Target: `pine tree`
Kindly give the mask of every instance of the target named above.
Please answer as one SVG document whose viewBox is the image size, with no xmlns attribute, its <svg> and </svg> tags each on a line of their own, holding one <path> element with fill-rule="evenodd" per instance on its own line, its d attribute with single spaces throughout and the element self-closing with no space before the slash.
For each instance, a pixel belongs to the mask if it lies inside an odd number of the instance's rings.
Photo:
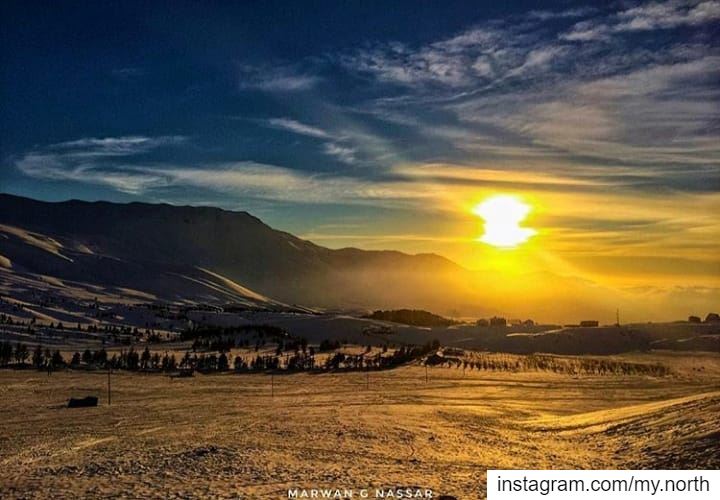
<svg viewBox="0 0 720 500">
<path fill-rule="evenodd" d="M 55 351 L 52 356 L 51 360 L 51 364 L 53 368 L 57 368 L 61 367 L 65 365 L 65 362 L 59 350 L 55 350 Z"/>
<path fill-rule="evenodd" d="M 42 350 L 40 345 L 38 344 L 33 352 L 32 360 L 33 366 L 37 369 L 42 369 L 44 362 L 44 358 Z"/>
<path fill-rule="evenodd" d="M 17 343 L 15 349 L 15 359 L 18 364 L 24 364 L 29 356 L 29 352 L 26 345 L 21 343 Z"/>
<path fill-rule="evenodd" d="M 141 369 L 147 369 L 151 358 L 151 355 L 148 347 L 145 347 L 145 348 L 140 359 L 140 365 Z"/>
<path fill-rule="evenodd" d="M 220 355 L 217 362 L 217 369 L 220 371 L 227 371 L 229 367 L 228 359 L 225 353 L 224 352 L 220 354 Z"/>
</svg>

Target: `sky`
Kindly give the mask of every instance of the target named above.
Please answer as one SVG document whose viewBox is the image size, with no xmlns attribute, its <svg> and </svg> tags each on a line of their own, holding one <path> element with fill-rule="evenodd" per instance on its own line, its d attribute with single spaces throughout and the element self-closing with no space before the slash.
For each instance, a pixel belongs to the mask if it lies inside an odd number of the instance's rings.
<svg viewBox="0 0 720 500">
<path fill-rule="evenodd" d="M 341 1 L 325 2 L 34 2 L 5 0 L 0 6 L 0 191 L 46 200 L 82 199 L 204 205 L 249 211 L 273 226 L 326 246 L 441 253 L 468 268 L 560 274 L 626 290 L 654 288 L 720 298 L 720 50 L 720 0 L 670 0 L 654 2 Z M 536 234 L 516 250 L 498 250 L 480 241 L 484 226 L 472 207 L 498 193 L 516 196 L 533 209 L 524 223 Z"/>
</svg>

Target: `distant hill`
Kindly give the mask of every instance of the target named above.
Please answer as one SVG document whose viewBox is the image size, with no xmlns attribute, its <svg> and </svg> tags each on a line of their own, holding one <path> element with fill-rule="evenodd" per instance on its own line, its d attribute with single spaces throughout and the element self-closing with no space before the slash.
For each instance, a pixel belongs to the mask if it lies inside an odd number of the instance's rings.
<svg viewBox="0 0 720 500">
<path fill-rule="evenodd" d="M 332 250 L 272 228 L 250 214 L 209 207 L 176 206 L 164 204 L 71 201 L 51 203 L 0 193 L 0 266 L 8 272 L 25 272 L 102 286 L 123 287 L 150 293 L 162 299 L 181 300 L 225 300 L 229 289 L 244 296 L 259 295 L 279 302 L 317 307 L 364 308 L 412 305 L 423 307 L 457 303 L 470 295 L 456 284 L 466 270 L 446 259 L 432 254 L 410 255 L 393 251 L 367 251 L 351 248 Z"/>
<path fill-rule="evenodd" d="M 376 310 L 371 314 L 364 317 L 370 319 L 386 321 L 413 326 L 429 327 L 450 326 L 457 323 L 456 321 L 422 310 L 398 309 L 400 310 Z"/>
</svg>

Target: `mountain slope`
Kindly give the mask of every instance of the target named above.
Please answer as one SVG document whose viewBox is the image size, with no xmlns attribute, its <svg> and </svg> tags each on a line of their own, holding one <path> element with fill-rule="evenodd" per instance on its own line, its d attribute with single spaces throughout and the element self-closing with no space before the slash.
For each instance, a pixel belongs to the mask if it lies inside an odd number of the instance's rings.
<svg viewBox="0 0 720 500">
<path fill-rule="evenodd" d="M 0 193 L 0 222 L 4 227 L 0 253 L 15 269 L 69 280 L 135 288 L 165 298 L 169 295 L 186 298 L 198 294 L 204 300 L 212 298 L 205 285 L 197 292 L 190 282 L 211 278 L 216 282 L 226 280 L 283 302 L 324 307 L 388 307 L 410 305 L 419 307 L 458 303 L 457 278 L 466 271 L 446 259 L 435 255 L 409 255 L 394 251 L 331 250 L 271 228 L 250 214 L 207 207 L 174 206 L 163 204 L 70 201 L 49 203 Z M 168 294 L 167 288 L 173 288 L 176 292 Z"/>
</svg>

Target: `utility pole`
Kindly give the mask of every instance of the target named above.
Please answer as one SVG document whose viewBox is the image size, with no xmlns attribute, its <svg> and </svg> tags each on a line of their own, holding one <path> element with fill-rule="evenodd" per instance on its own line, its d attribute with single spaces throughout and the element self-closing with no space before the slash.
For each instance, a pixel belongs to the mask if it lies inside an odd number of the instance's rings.
<svg viewBox="0 0 720 500">
<path fill-rule="evenodd" d="M 109 365 L 108 364 L 107 379 L 108 400 L 108 404 L 110 407 L 111 403 L 111 369 Z"/>
<path fill-rule="evenodd" d="M 619 313 L 619 309 L 620 308 L 616 309 L 616 326 L 620 326 L 620 318 Z"/>
</svg>

